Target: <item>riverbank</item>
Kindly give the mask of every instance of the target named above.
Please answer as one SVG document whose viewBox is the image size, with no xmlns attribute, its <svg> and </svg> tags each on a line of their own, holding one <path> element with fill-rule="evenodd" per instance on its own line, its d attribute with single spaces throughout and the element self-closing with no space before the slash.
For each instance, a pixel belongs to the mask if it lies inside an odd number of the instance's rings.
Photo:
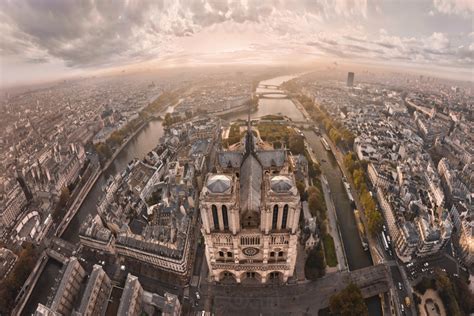
<svg viewBox="0 0 474 316">
<path fill-rule="evenodd" d="M 125 147 L 149 122 L 153 120 L 154 119 L 148 119 L 142 123 L 132 134 L 126 137 L 124 142 L 120 145 L 120 147 L 116 149 L 111 157 L 107 160 L 105 165 L 102 168 L 102 172 L 108 169 L 110 165 L 115 159 L 118 155 Z"/>
</svg>

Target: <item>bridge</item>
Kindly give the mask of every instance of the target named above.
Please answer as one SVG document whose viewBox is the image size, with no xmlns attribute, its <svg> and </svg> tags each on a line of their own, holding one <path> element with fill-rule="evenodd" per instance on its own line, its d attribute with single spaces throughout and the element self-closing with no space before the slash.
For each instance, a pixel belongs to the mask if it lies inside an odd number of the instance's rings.
<svg viewBox="0 0 474 316">
<path fill-rule="evenodd" d="M 260 98 L 279 99 L 285 98 L 289 98 L 289 97 L 286 92 L 280 90 L 276 90 L 274 91 L 256 92 L 256 96 Z"/>
<path fill-rule="evenodd" d="M 54 237 L 49 241 L 46 251 L 46 254 L 51 258 L 61 263 L 65 264 L 70 257 L 75 255 L 77 250 L 76 246 L 60 238 Z"/>
<path fill-rule="evenodd" d="M 274 89 L 279 89 L 279 86 L 275 85 L 263 84 L 259 84 L 258 86 L 259 88 Z"/>
<path fill-rule="evenodd" d="M 235 315 L 247 314 L 251 315 L 266 314 L 274 314 L 317 315 L 319 310 L 328 307 L 331 296 L 345 288 L 350 282 L 354 283 L 359 287 L 364 298 L 376 296 L 388 292 L 391 286 L 390 271 L 384 263 L 349 272 L 349 271 L 330 273 L 319 280 L 297 284 L 289 284 L 284 286 L 272 285 L 260 285 L 216 284 L 202 283 L 200 294 L 203 300 L 205 310 L 215 312 L 216 314 Z"/>
</svg>

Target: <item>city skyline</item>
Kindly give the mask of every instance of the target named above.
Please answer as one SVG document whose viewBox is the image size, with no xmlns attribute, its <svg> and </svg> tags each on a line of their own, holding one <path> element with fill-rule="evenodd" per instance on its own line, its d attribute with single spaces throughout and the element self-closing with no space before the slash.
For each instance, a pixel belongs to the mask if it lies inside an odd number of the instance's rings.
<svg viewBox="0 0 474 316">
<path fill-rule="evenodd" d="M 359 316 L 474 315 L 474 0 L 465 0 L 99 0 L 0 0 L 0 283 L 0 314 L 46 316 L 73 315 L 163 316 L 260 315 L 326 315 Z"/>
<path fill-rule="evenodd" d="M 4 1 L 0 3 L 0 43 L 0 88 L 70 77 L 99 74 L 105 71 L 229 64 L 293 65 L 319 62 L 368 64 L 397 68 L 413 69 L 455 79 L 473 81 L 474 35 L 472 27 L 473 2 L 464 0 L 376 1 L 334 1 L 162 1 L 158 2 L 134 1 L 117 3 L 89 1 L 70 2 L 52 1 Z"/>
</svg>

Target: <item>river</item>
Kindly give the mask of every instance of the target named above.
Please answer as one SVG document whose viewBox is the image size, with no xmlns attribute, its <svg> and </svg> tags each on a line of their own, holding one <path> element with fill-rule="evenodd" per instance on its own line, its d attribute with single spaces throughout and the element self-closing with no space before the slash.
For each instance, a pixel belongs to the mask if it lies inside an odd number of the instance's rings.
<svg viewBox="0 0 474 316">
<path fill-rule="evenodd" d="M 66 240 L 75 243 L 79 241 L 78 233 L 81 223 L 83 223 L 88 214 L 96 214 L 96 206 L 102 192 L 102 187 L 110 176 L 113 176 L 122 171 L 131 160 L 135 158 L 142 158 L 158 144 L 160 138 L 163 134 L 163 129 L 161 121 L 154 120 L 149 122 L 122 150 L 111 164 L 102 174 L 94 185 L 76 214 L 61 237 Z M 38 303 L 46 304 L 49 295 L 51 295 L 50 290 L 54 283 L 54 278 L 58 275 L 62 265 L 51 259 L 49 259 L 23 311 L 22 315 L 31 315 L 36 309 Z"/>
<path fill-rule="evenodd" d="M 261 81 L 256 90 L 257 93 L 263 92 L 271 94 L 265 95 L 269 98 L 260 98 L 259 101 L 257 110 L 251 113 L 251 118 L 259 118 L 268 115 L 284 115 L 294 121 L 305 121 L 303 114 L 298 110 L 293 102 L 285 95 L 277 94 L 280 90 L 276 88 L 284 82 L 294 78 L 297 76 L 281 76 L 269 80 Z M 233 119 L 247 119 L 247 113 L 243 113 L 230 117 Z M 271 86 L 266 89 L 265 85 Z"/>
<path fill-rule="evenodd" d="M 328 180 L 329 185 L 336 210 L 349 268 L 351 271 L 373 265 L 372 260 L 369 252 L 364 250 L 359 237 L 358 231 L 353 212 L 353 208 L 348 198 L 342 182 L 342 174 L 336 161 L 331 152 L 326 151 L 320 141 L 320 137 L 312 131 L 305 131 L 304 133 L 310 146 L 314 149 L 315 154 L 318 160 L 321 164 L 322 171 Z M 304 120 L 304 116 L 291 100 L 287 99 L 282 99 L 272 98 L 259 100 L 259 109 L 251 114 L 251 118 L 256 118 L 270 114 L 281 114 L 290 118 L 295 121 L 300 121 Z M 284 82 L 290 80 L 296 76 L 284 76 L 262 81 L 257 89 L 257 92 L 280 92 L 275 86 L 279 86 Z M 376 296 L 366 300 L 369 310 L 369 315 L 382 315 L 380 299 Z M 246 115 L 239 115 L 234 118 L 246 118 Z M 268 84 L 270 87 L 263 87 Z"/>
<path fill-rule="evenodd" d="M 306 134 L 311 147 L 316 148 L 315 153 L 322 165 L 322 169 L 328 180 L 336 208 L 344 245 L 350 270 L 354 270 L 372 265 L 370 254 L 364 251 L 361 244 L 354 218 L 353 211 L 344 189 L 341 179 L 341 173 L 333 156 L 323 148 L 317 135 L 312 132 Z M 163 129 L 160 121 L 151 121 L 126 145 L 106 171 L 101 175 L 93 187 L 79 210 L 62 236 L 62 238 L 74 243 L 79 242 L 78 233 L 80 225 L 89 214 L 96 214 L 96 205 L 101 194 L 102 187 L 110 176 L 122 171 L 130 160 L 134 158 L 141 158 L 158 144 L 160 138 L 163 134 Z M 270 114 L 282 114 L 296 121 L 304 120 L 304 116 L 290 99 L 278 98 L 262 99 L 259 102 L 258 110 L 250 115 L 253 119 Z M 47 296 L 44 290 L 50 288 L 54 281 L 53 276 L 58 274 L 61 267 L 50 259 L 38 282 L 24 310 L 24 315 L 29 315 L 35 310 L 38 303 L 46 304 Z M 260 82 L 259 89 L 263 89 L 267 92 L 279 92 L 276 87 L 263 88 L 262 85 L 278 86 L 296 76 L 283 76 Z M 381 306 L 378 296 L 367 300 L 370 315 L 381 315 Z M 239 114 L 231 119 L 241 118 L 246 119 L 247 114 Z"/>
</svg>

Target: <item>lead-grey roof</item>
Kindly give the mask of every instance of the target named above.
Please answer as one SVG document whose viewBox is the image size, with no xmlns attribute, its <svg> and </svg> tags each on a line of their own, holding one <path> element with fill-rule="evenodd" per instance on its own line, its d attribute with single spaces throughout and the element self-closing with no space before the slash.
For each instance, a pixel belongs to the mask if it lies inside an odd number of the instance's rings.
<svg viewBox="0 0 474 316">
<path fill-rule="evenodd" d="M 130 305 L 132 302 L 133 295 L 137 288 L 141 287 L 141 285 L 137 277 L 132 275 L 129 273 L 127 277 L 126 281 L 122 295 L 120 299 L 119 309 L 118 310 L 117 315 L 128 315 L 130 307 Z"/>
<path fill-rule="evenodd" d="M 231 179 L 230 177 L 225 175 L 217 174 L 218 175 L 213 175 L 208 178 L 206 186 L 213 193 L 223 193 L 229 190 L 231 186 Z"/>
<path fill-rule="evenodd" d="M 223 168 L 229 168 L 227 167 L 235 168 L 239 168 L 241 164 L 243 156 L 243 153 L 239 152 L 219 152 L 218 155 L 218 159 L 219 165 Z"/>
<path fill-rule="evenodd" d="M 256 155 L 264 168 L 277 167 L 282 167 L 286 160 L 286 154 L 284 150 L 263 150 L 261 151 L 256 151 Z M 218 152 L 218 159 L 219 165 L 223 168 L 237 168 L 241 165 L 243 157 L 244 156 L 242 152 L 232 152 L 229 151 L 225 152 Z"/>
<path fill-rule="evenodd" d="M 240 179 L 240 204 L 241 208 L 244 213 L 249 212 L 258 212 L 259 210 L 261 198 L 261 187 L 262 181 L 263 169 L 260 163 L 253 153 L 249 153 L 246 157 L 242 164 L 240 171 L 241 174 Z"/>
<path fill-rule="evenodd" d="M 283 150 L 267 150 L 263 151 L 257 151 L 256 153 L 259 160 L 260 161 L 264 168 L 277 167 L 281 167 L 284 165 L 286 158 L 285 151 Z"/>
<path fill-rule="evenodd" d="M 271 189 L 276 192 L 279 193 L 287 192 L 291 189 L 293 185 L 291 179 L 286 176 L 279 175 L 277 176 L 273 176 L 270 181 Z"/>
</svg>

